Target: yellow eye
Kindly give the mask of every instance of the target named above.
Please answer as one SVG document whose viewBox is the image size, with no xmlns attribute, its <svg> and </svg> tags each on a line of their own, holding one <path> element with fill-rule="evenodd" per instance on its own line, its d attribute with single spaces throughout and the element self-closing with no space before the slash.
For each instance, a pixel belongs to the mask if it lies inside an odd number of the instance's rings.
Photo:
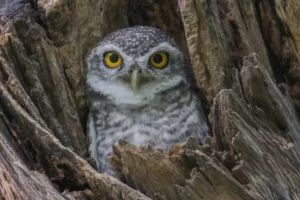
<svg viewBox="0 0 300 200">
<path fill-rule="evenodd" d="M 106 52 L 104 55 L 105 64 L 110 68 L 114 68 L 118 67 L 121 63 L 122 62 L 122 58 L 117 52 L 113 51 L 108 51 L 110 52 Z"/>
<path fill-rule="evenodd" d="M 161 51 L 159 52 L 157 52 L 153 54 L 152 55 L 150 58 L 150 63 L 156 68 L 161 68 L 165 67 L 168 61 L 168 57 L 166 53 Z"/>
</svg>

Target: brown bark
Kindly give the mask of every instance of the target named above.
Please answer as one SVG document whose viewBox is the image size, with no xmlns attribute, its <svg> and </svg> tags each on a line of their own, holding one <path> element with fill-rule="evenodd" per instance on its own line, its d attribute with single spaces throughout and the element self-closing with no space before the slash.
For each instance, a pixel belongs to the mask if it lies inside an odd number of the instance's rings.
<svg viewBox="0 0 300 200">
<path fill-rule="evenodd" d="M 75 0 L 38 1 L 38 11 L 31 9 L 29 4 L 22 4 L 17 0 L 2 0 L 0 5 L 0 199 L 157 199 L 188 200 L 205 199 L 300 199 L 299 146 L 299 135 L 300 126 L 298 117 L 300 108 L 299 77 L 300 22 L 299 18 L 300 2 L 296 1 L 266 0 L 243 1 L 233 0 L 167 0 L 163 1 L 137 0 L 128 1 L 122 0 L 87 1 Z M 88 157 L 85 135 L 86 118 L 88 112 L 84 92 L 84 77 L 85 57 L 91 47 L 95 46 L 105 35 L 117 29 L 135 25 L 152 25 L 167 31 L 176 41 L 187 57 L 189 56 L 198 86 L 206 97 L 210 108 L 209 116 L 213 135 L 202 147 L 191 138 L 183 144 L 177 144 L 167 153 L 151 147 L 139 148 L 123 142 L 115 148 L 110 163 L 126 184 L 107 175 L 96 172 L 93 161 Z"/>
</svg>

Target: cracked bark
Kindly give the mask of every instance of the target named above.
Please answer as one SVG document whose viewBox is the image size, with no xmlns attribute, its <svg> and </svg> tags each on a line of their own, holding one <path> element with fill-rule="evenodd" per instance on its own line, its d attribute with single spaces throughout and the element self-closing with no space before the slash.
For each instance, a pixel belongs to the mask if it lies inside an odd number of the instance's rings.
<svg viewBox="0 0 300 200">
<path fill-rule="evenodd" d="M 29 4 L 21 4 L 16 0 L 5 0 L 0 2 L 0 199 L 170 199 L 174 200 L 219 199 L 300 199 L 299 146 L 299 60 L 300 37 L 299 20 L 300 2 L 293 1 L 270 0 L 266 1 L 208 0 L 125 1 L 111 0 L 97 1 L 62 0 L 54 1 L 38 0 L 38 11 L 31 9 Z M 123 142 L 116 146 L 110 160 L 111 165 L 120 176 L 123 182 L 95 171 L 94 164 L 88 157 L 85 135 L 86 117 L 88 111 L 84 94 L 84 59 L 88 51 L 103 37 L 114 30 L 132 25 L 150 25 L 158 27 L 166 31 L 173 37 L 190 61 L 198 86 L 207 99 L 210 109 L 209 115 L 213 136 L 201 147 L 190 137 L 185 143 L 175 145 L 168 153 L 149 147 L 139 148 Z"/>
</svg>

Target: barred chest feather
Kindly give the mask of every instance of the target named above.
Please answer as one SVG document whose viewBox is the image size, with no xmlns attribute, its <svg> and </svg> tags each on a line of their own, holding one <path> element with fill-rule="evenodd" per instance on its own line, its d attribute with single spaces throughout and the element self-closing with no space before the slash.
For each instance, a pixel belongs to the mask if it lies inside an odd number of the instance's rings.
<svg viewBox="0 0 300 200">
<path fill-rule="evenodd" d="M 209 131 L 206 120 L 202 111 L 201 103 L 198 99 L 196 95 L 189 90 L 184 90 L 180 91 L 173 91 L 171 95 L 162 95 L 143 107 L 135 108 L 115 105 L 109 101 L 103 101 L 93 107 L 90 113 L 89 124 L 89 129 L 90 149 L 92 157 L 96 160 L 99 169 L 113 175 L 106 161 L 106 157 L 112 152 L 112 146 L 118 143 L 119 140 L 124 140 L 131 144 L 138 146 L 149 144 L 161 148 L 166 151 L 175 143 L 182 142 L 189 136 L 193 136 L 200 141 L 203 141 Z"/>
</svg>

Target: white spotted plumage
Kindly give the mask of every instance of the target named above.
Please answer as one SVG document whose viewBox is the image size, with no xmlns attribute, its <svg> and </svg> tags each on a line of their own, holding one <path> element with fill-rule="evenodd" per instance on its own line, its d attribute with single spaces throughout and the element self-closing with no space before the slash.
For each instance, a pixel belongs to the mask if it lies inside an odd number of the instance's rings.
<svg viewBox="0 0 300 200">
<path fill-rule="evenodd" d="M 106 160 L 107 156 L 112 153 L 112 146 L 117 144 L 121 139 L 138 146 L 149 144 L 161 148 L 166 151 L 175 143 L 182 142 L 189 136 L 193 136 L 201 142 L 209 135 L 209 129 L 206 118 L 203 112 L 201 102 L 195 92 L 190 89 L 190 78 L 184 64 L 182 52 L 178 49 L 173 41 L 161 30 L 151 27 L 137 26 L 117 31 L 109 35 L 100 42 L 89 54 L 87 60 L 86 78 L 87 84 L 87 93 L 90 109 L 88 124 L 89 148 L 91 155 L 95 160 L 100 171 L 114 175 Z M 156 69 L 150 64 L 149 59 L 152 54 L 159 51 L 167 52 L 168 58 L 168 63 L 163 69 Z M 105 64 L 103 56 L 108 51 L 115 51 L 119 53 L 122 58 L 122 63 L 117 69 L 110 69 Z M 134 92 L 128 80 L 128 75 L 133 66 L 139 68 L 141 78 L 143 81 L 138 92 Z"/>
</svg>

